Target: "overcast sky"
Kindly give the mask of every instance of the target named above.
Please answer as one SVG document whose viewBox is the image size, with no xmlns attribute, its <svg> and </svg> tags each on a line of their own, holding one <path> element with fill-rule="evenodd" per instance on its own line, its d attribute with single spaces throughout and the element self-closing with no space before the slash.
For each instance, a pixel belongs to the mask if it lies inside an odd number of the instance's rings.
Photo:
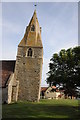
<svg viewBox="0 0 80 120">
<path fill-rule="evenodd" d="M 78 42 L 78 3 L 76 2 L 67 2 L 63 3 L 59 2 L 55 3 L 56 2 L 49 3 L 46 2 L 42 3 L 37 3 L 37 15 L 39 23 L 42 28 L 42 39 L 44 52 L 43 69 L 42 77 L 42 81 L 41 85 L 44 86 L 46 86 L 46 81 L 45 83 L 46 76 L 47 71 L 48 73 L 48 64 L 50 59 L 55 52 L 59 52 L 60 50 L 64 48 L 66 49 L 68 48 L 77 46 Z M 31 18 L 33 14 L 35 8 L 33 7 L 34 3 L 24 2 L 26 3 L 15 2 L 17 3 L 2 3 L 2 42 L 2 54 L 3 54 L 1 59 L 8 59 L 6 60 L 13 59 L 11 60 L 16 59 L 17 49 L 17 47 L 19 43 L 23 37 L 25 32 L 26 26 L 28 25 Z"/>
</svg>

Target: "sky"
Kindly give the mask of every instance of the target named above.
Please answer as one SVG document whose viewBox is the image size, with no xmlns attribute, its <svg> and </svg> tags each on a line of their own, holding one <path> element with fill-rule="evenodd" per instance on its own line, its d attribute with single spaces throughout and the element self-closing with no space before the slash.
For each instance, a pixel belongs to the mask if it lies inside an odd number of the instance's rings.
<svg viewBox="0 0 80 120">
<path fill-rule="evenodd" d="M 36 9 L 37 11 L 37 16 L 39 23 L 42 28 L 42 40 L 44 53 L 43 56 L 43 64 L 42 79 L 41 86 L 47 86 L 46 81 L 45 81 L 47 77 L 46 73 L 47 73 L 49 69 L 48 65 L 49 66 L 50 59 L 54 53 L 58 53 L 61 49 L 67 49 L 71 47 L 74 47 L 78 45 L 78 3 L 76 2 L 47 2 L 38 2 L 37 5 Z M 23 37 L 25 32 L 26 27 L 29 23 L 35 9 L 34 4 L 35 3 L 23 2 L 12 2 L 14 3 L 7 2 L 3 2 L 2 5 L 2 58 L 0 58 L 0 59 L 7 60 L 12 60 L 16 59 L 17 51 L 17 47 L 19 43 Z"/>
<path fill-rule="evenodd" d="M 78 2 L 80 0 L 38 0 L 38 2 Z M 1 2 L 37 2 L 37 0 L 1 0 Z"/>
<path fill-rule="evenodd" d="M 80 45 L 80 1 L 78 4 L 78 45 Z"/>
</svg>

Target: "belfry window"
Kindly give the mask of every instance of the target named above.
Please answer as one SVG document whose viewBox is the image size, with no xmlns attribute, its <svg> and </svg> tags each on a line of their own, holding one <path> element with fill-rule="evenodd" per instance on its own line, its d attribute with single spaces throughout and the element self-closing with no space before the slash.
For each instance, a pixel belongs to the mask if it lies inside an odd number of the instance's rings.
<svg viewBox="0 0 80 120">
<path fill-rule="evenodd" d="M 33 24 L 31 27 L 31 31 L 35 31 L 35 26 Z"/>
<path fill-rule="evenodd" d="M 32 56 L 32 49 L 30 47 L 28 50 L 27 56 L 33 57 Z"/>
</svg>

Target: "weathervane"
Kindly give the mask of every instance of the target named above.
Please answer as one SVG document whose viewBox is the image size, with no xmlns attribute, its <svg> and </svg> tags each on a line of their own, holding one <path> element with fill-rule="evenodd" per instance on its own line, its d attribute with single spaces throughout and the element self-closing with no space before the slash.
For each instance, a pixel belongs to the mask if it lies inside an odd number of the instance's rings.
<svg viewBox="0 0 80 120">
<path fill-rule="evenodd" d="M 36 10 L 37 5 L 38 4 L 34 4 Z"/>
</svg>

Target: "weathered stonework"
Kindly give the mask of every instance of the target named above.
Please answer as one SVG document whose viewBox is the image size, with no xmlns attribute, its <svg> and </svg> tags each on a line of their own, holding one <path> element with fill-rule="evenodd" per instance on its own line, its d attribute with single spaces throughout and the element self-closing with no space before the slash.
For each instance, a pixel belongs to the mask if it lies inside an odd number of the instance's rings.
<svg viewBox="0 0 80 120">
<path fill-rule="evenodd" d="M 9 104 L 13 102 L 16 102 L 18 97 L 19 83 L 19 81 L 14 81 L 14 74 L 13 72 L 10 76 L 5 88 L 2 88 L 2 103 L 8 103 Z"/>
<path fill-rule="evenodd" d="M 16 63 L 14 75 L 14 81 L 19 81 L 19 86 L 18 97 L 17 95 L 19 101 L 20 100 L 35 101 L 39 101 L 40 97 L 40 88 L 42 72 L 43 56 L 43 49 L 41 37 L 41 27 L 40 29 L 38 21 L 37 19 L 36 12 L 35 10 L 32 18 L 29 24 L 26 29 L 25 34 L 22 40 L 19 44 L 18 46 L 18 50 L 16 59 Z"/>
</svg>

